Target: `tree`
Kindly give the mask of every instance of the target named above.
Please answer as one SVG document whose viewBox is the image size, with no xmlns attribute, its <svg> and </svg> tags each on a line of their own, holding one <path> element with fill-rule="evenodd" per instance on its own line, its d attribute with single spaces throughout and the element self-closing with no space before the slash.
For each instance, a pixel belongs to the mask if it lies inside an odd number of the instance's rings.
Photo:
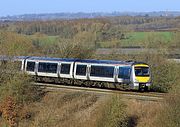
<svg viewBox="0 0 180 127">
<path fill-rule="evenodd" d="M 7 32 L 0 32 L 0 47 L 1 51 L 0 49 L 0 54 L 5 55 L 15 56 L 22 55 L 29 55 L 33 54 L 34 46 L 32 44 L 31 40 L 24 36 L 16 34 L 17 33 Z"/>
</svg>

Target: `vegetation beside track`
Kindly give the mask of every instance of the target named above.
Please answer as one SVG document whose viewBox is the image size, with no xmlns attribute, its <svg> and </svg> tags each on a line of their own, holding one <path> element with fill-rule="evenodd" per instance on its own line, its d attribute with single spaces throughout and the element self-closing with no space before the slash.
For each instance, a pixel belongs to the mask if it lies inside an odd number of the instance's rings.
<svg viewBox="0 0 180 127">
<path fill-rule="evenodd" d="M 25 119 L 31 116 L 29 113 L 24 107 L 36 101 L 40 100 L 44 93 L 43 92 L 39 87 L 31 85 L 31 79 L 28 75 L 21 73 L 19 73 L 18 67 L 14 64 L 8 63 L 10 64 L 6 64 L 6 66 L 1 66 L 0 73 L 0 126 L 6 126 L 13 127 L 17 127 L 21 119 Z M 7 71 L 3 70 L 5 69 L 9 70 Z"/>
</svg>

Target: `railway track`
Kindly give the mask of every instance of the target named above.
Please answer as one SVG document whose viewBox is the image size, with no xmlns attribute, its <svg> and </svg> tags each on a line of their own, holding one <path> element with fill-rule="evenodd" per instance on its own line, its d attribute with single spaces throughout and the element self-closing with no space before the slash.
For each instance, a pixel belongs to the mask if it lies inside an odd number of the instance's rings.
<svg viewBox="0 0 180 127">
<path fill-rule="evenodd" d="M 33 83 L 36 85 L 41 87 L 45 89 L 49 92 L 57 91 L 62 90 L 76 91 L 85 92 L 100 94 L 104 94 L 105 95 L 110 94 L 114 95 L 112 94 L 117 94 L 122 95 L 123 98 L 131 99 L 135 99 L 143 101 L 163 101 L 164 97 L 165 97 L 165 93 L 148 92 L 140 93 L 141 92 L 128 91 L 112 90 L 108 89 L 92 88 L 85 87 L 73 86 L 61 85 L 57 84 L 41 83 Z"/>
</svg>

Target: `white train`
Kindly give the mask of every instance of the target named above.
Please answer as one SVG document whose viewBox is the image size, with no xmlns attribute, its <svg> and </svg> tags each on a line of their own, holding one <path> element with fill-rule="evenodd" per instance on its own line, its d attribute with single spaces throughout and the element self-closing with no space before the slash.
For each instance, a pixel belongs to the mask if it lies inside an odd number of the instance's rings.
<svg viewBox="0 0 180 127">
<path fill-rule="evenodd" d="M 47 79 L 50 81 L 61 83 L 70 83 L 78 85 L 96 86 L 105 87 L 112 87 L 117 88 L 125 84 L 130 88 L 133 89 L 144 90 L 148 90 L 148 89 L 151 84 L 151 80 L 150 67 L 145 63 L 141 62 L 123 61 L 101 60 L 91 60 L 69 59 L 57 58 L 39 57 L 19 56 L 11 58 L 14 59 L 11 61 L 16 61 L 19 65 L 21 70 L 33 76 L 38 81 L 46 81 Z M 0 61 L 4 63 L 9 60 L 6 56 L 1 56 Z"/>
</svg>

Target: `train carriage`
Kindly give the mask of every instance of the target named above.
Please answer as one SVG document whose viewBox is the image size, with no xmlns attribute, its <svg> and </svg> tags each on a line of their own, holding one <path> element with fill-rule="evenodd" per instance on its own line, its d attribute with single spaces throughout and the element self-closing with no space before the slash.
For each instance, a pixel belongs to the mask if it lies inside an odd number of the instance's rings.
<svg viewBox="0 0 180 127">
<path fill-rule="evenodd" d="M 26 59 L 25 70 L 28 73 L 32 75 L 47 77 L 54 77 L 69 78 L 73 78 L 73 73 L 72 75 L 73 69 L 74 59 L 69 59 L 55 58 L 39 57 L 33 57 Z"/>
<path fill-rule="evenodd" d="M 121 84 L 126 84 L 132 89 L 147 90 L 148 88 L 151 84 L 151 77 L 149 65 L 145 63 L 139 62 L 127 61 L 123 61 L 101 60 L 91 60 L 69 59 L 59 58 L 39 57 L 17 56 L 18 57 L 13 57 L 13 61 L 15 61 L 19 63 L 20 70 L 21 70 L 26 72 L 34 77 L 42 79 L 43 78 L 52 78 L 59 81 L 63 80 L 74 81 L 78 81 L 78 83 L 82 83 L 87 82 L 91 84 L 98 83 L 112 83 L 121 86 Z M 0 60 L 2 64 L 2 61 L 8 61 L 7 57 L 3 56 L 3 58 L 1 55 Z"/>
</svg>

